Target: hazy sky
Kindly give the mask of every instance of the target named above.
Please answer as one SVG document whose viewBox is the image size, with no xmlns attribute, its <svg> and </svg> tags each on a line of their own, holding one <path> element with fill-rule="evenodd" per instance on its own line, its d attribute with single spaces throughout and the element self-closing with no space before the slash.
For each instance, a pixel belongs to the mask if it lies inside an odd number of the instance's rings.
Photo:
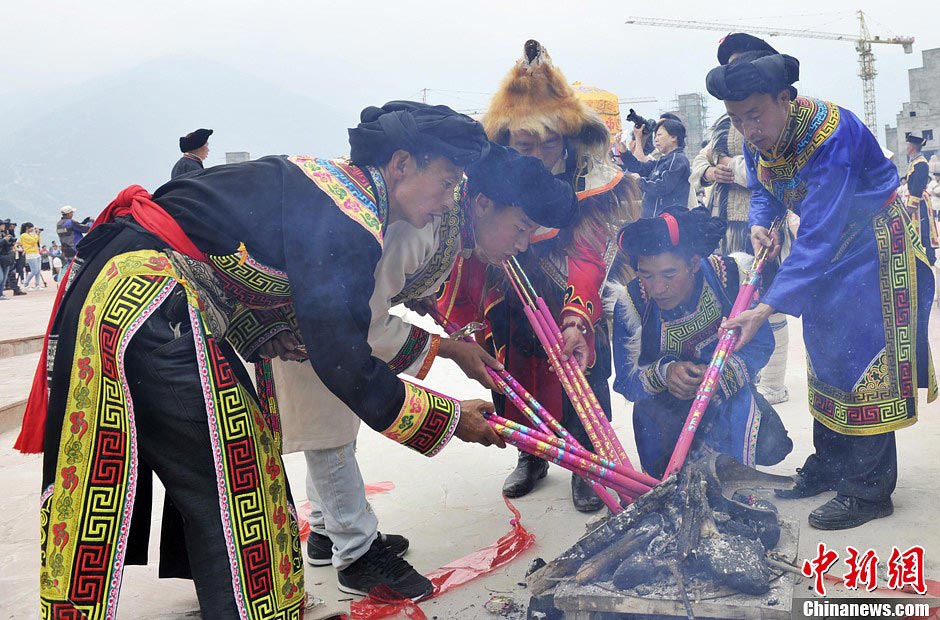
<svg viewBox="0 0 940 620">
<path fill-rule="evenodd" d="M 170 54 L 185 54 L 197 63 L 203 58 L 214 59 L 349 112 L 351 125 L 361 107 L 394 98 L 419 98 L 421 88 L 429 88 L 429 101 L 465 110 L 482 109 L 528 38 L 540 39 L 569 78 L 615 91 L 621 97 L 656 97 L 658 103 L 636 104 L 638 111 L 653 114 L 668 107 L 676 92 L 704 91 L 704 75 L 715 63 L 715 49 L 722 32 L 625 26 L 627 16 L 677 18 L 847 33 L 858 32 L 854 10 L 865 9 L 872 34 L 915 36 L 914 55 L 904 55 L 900 46 L 876 45 L 878 126 L 891 122 L 908 96 L 907 68 L 922 66 L 920 51 L 940 46 L 940 24 L 936 2 L 845 2 L 817 3 L 822 12 L 805 3 L 738 1 L 719 3 L 682 0 L 654 3 L 580 1 L 419 2 L 412 0 L 357 2 L 203 0 L 147 2 L 85 0 L 81 2 L 21 2 L 5 9 L 0 48 L 0 98 L 15 98 L 113 73 Z M 830 99 L 862 115 L 857 55 L 851 42 L 773 37 L 772 44 L 802 60 L 802 79 L 798 86 L 803 93 Z M 179 98 L 199 97 L 199 83 Z M 721 102 L 709 101 L 710 117 L 718 114 Z"/>
</svg>

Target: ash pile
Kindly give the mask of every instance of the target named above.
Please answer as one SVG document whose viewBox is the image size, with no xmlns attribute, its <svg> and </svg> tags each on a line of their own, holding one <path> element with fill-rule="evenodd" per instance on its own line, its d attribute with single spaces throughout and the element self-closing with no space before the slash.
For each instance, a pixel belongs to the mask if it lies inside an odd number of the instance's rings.
<svg viewBox="0 0 940 620">
<path fill-rule="evenodd" d="M 619 515 L 608 518 L 555 560 L 530 574 L 529 585 L 533 594 L 538 595 L 564 582 L 577 587 L 593 585 L 607 592 L 621 593 L 631 597 L 675 600 L 686 609 L 682 616 L 693 617 L 690 602 L 731 593 L 750 595 L 765 605 L 773 581 L 781 575 L 766 557 L 775 549 L 780 541 L 782 529 L 790 526 L 781 521 L 773 504 L 722 479 L 715 458 L 699 458 L 690 461 L 682 471 L 639 498 Z M 769 476 L 738 464 L 731 464 L 731 472 L 749 471 L 752 478 Z"/>
</svg>

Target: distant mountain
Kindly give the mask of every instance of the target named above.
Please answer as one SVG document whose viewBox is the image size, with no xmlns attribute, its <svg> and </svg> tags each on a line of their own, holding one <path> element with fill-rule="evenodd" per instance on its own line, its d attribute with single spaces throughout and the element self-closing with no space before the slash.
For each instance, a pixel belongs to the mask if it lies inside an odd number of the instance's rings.
<svg viewBox="0 0 940 620">
<path fill-rule="evenodd" d="M 179 158 L 178 137 L 201 126 L 214 129 L 207 166 L 224 163 L 226 151 L 248 151 L 253 159 L 270 154 L 293 153 L 332 156 L 347 152 L 346 129 L 357 121 L 358 110 L 340 111 L 219 63 L 174 56 L 147 63 L 127 71 L 67 89 L 17 101 L 5 101 L 0 134 L 0 218 L 31 219 L 39 226 L 52 227 L 63 204 L 73 204 L 79 218 L 97 214 L 123 188 L 135 182 L 152 191 L 168 180 L 173 163 Z"/>
</svg>

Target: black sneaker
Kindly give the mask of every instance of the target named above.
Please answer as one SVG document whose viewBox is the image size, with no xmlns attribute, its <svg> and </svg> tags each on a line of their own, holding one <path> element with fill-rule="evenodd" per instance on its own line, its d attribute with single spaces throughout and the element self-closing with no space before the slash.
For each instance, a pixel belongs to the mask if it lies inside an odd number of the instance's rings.
<svg viewBox="0 0 940 620">
<path fill-rule="evenodd" d="M 307 547 L 308 563 L 314 566 L 326 566 L 332 564 L 332 542 L 329 537 L 311 531 L 307 539 Z M 387 548 L 401 558 L 409 550 L 409 540 L 403 536 L 394 534 L 388 535 L 378 532 L 378 538 Z"/>
<path fill-rule="evenodd" d="M 376 539 L 366 553 L 347 568 L 338 571 L 338 589 L 351 594 L 365 595 L 378 586 L 384 585 L 404 597 L 417 602 L 433 593 L 432 582 L 419 573 L 406 561 L 402 559 L 382 543 L 380 539 Z"/>
</svg>

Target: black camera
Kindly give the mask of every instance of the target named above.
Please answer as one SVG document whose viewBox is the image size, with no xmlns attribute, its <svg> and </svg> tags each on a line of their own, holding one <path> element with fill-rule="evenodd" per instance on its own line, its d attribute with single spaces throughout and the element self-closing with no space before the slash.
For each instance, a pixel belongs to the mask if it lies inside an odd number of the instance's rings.
<svg viewBox="0 0 940 620">
<path fill-rule="evenodd" d="M 645 134 L 646 133 L 652 133 L 655 129 L 656 121 L 645 118 L 636 113 L 634 109 L 631 108 L 628 115 L 626 116 L 626 120 L 634 123 L 634 126 L 638 128 L 642 127 Z"/>
</svg>

